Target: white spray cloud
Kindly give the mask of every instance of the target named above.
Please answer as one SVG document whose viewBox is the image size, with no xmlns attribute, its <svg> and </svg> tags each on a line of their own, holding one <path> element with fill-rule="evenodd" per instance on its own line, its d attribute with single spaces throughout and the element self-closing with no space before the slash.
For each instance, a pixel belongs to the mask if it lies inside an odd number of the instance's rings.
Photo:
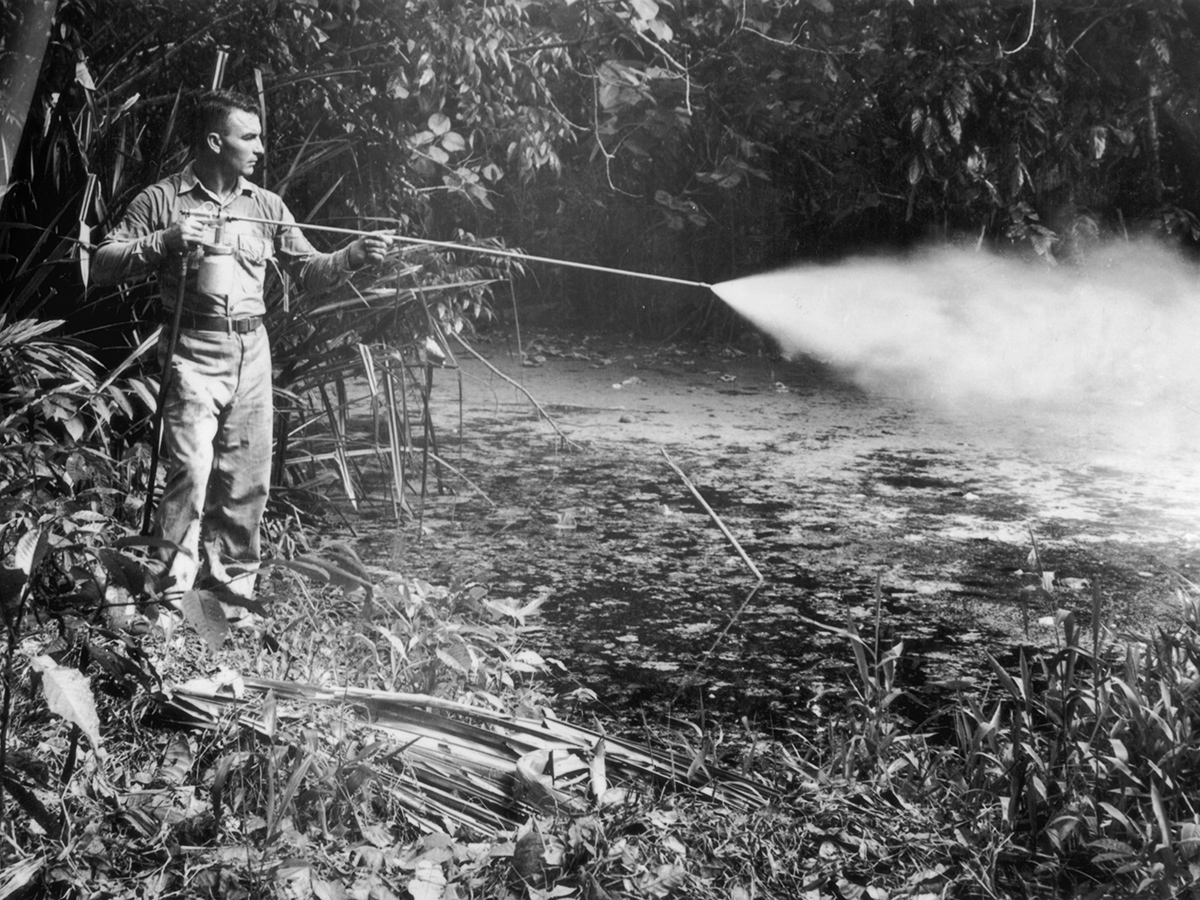
<svg viewBox="0 0 1200 900">
<path fill-rule="evenodd" d="M 854 258 L 834 265 L 802 266 L 719 284 L 714 290 L 737 311 L 778 340 L 786 354 L 808 354 L 838 367 L 867 388 L 952 403 L 967 401 L 1072 404 L 1093 399 L 1139 404 L 1166 398 L 1200 409 L 1200 268 L 1161 246 L 1148 243 L 1115 243 L 1095 252 L 1088 268 L 1049 267 L 1042 263 L 953 248 L 936 249 L 902 259 Z"/>
</svg>

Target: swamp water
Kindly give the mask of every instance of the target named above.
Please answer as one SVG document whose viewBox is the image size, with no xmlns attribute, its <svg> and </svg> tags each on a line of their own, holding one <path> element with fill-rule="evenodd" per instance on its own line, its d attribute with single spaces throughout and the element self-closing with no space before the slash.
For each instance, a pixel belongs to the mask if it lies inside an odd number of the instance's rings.
<svg viewBox="0 0 1200 900">
<path fill-rule="evenodd" d="M 397 531 L 384 511 L 361 546 L 364 556 L 443 584 L 453 579 L 486 581 L 496 594 L 528 599 L 546 593 L 542 632 L 530 646 L 568 669 L 558 685 L 564 695 L 581 686 L 579 710 L 601 709 L 632 724 L 672 713 L 690 721 L 710 711 L 728 723 L 746 714 L 757 726 L 782 728 L 823 720 L 853 682 L 849 645 L 807 620 L 843 627 L 849 617 L 873 637 L 877 611 L 887 639 L 907 641 L 901 684 L 912 689 L 908 710 L 915 718 L 940 702 L 930 681 L 984 675 L 986 651 L 1004 658 L 1017 646 L 1054 647 L 1055 629 L 1039 623 L 1057 607 L 1087 611 L 1097 583 L 1107 621 L 1116 627 L 1146 627 L 1172 618 L 1178 575 L 1193 578 L 1200 563 L 1200 444 L 1185 435 L 1145 457 L 1133 436 L 1101 407 L 1031 417 L 1024 408 L 979 412 L 930 408 L 905 395 L 863 390 L 830 368 L 808 361 L 785 363 L 763 355 L 543 335 L 524 349 L 540 365 L 523 368 L 502 337 L 480 346 L 494 365 L 521 381 L 583 452 L 569 452 L 523 396 L 476 361 L 465 361 L 461 444 L 454 373 L 438 372 L 435 391 L 441 452 L 489 496 L 490 503 L 452 474 L 445 477 L 457 493 L 437 496 L 432 477 L 419 542 L 414 524 Z M 663 448 L 687 474 L 765 576 L 764 585 L 747 604 L 755 577 L 663 458 Z M 1055 572 L 1054 601 L 1020 602 L 1039 578 L 1028 556 L 1036 538 L 1044 568 Z"/>
</svg>

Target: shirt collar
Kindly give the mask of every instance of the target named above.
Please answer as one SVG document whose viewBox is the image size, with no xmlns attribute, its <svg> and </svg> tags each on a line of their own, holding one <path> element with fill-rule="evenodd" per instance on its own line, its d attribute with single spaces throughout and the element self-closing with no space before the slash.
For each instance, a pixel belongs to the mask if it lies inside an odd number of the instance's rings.
<svg viewBox="0 0 1200 900">
<path fill-rule="evenodd" d="M 180 193 L 187 193 L 197 190 L 217 203 L 217 199 L 203 184 L 194 173 L 194 162 L 189 162 L 181 174 Z M 257 186 L 239 175 L 235 192 L 236 196 L 251 194 L 258 190 Z"/>
</svg>

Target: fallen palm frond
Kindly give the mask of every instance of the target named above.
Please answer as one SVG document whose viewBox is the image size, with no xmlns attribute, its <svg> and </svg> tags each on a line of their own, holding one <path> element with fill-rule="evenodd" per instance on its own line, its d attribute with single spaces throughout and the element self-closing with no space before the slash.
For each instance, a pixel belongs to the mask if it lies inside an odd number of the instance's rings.
<svg viewBox="0 0 1200 900">
<path fill-rule="evenodd" d="M 562 721 L 548 714 L 538 718 L 510 715 L 426 695 L 353 688 L 333 688 L 246 677 L 242 696 L 208 681 L 194 681 L 160 694 L 158 708 L 163 720 L 189 728 L 214 728 L 231 713 L 241 725 L 269 737 L 273 732 L 270 719 L 250 697 L 272 697 L 291 706 L 290 715 L 303 720 L 305 706 L 342 706 L 347 712 L 346 726 L 370 732 L 384 745 L 375 755 L 375 774 L 388 792 L 422 829 L 493 835 L 514 828 L 534 813 L 583 813 L 594 805 L 607 805 L 640 790 L 678 790 L 747 812 L 768 805 L 774 792 L 740 775 L 697 762 L 693 754 L 651 748 Z M 701 783 L 694 778 L 700 771 L 708 777 Z"/>
</svg>

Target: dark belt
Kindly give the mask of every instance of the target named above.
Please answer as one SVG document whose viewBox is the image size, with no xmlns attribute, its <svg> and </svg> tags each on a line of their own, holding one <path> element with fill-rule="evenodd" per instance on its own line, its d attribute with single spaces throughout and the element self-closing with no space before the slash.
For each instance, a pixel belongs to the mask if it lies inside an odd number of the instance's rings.
<svg viewBox="0 0 1200 900">
<path fill-rule="evenodd" d="M 262 316 L 253 316 L 238 318 L 230 318 L 218 316 L 205 316 L 182 313 L 180 319 L 180 327 L 195 330 L 230 333 L 245 334 L 255 331 L 259 328 L 263 320 Z"/>
</svg>

